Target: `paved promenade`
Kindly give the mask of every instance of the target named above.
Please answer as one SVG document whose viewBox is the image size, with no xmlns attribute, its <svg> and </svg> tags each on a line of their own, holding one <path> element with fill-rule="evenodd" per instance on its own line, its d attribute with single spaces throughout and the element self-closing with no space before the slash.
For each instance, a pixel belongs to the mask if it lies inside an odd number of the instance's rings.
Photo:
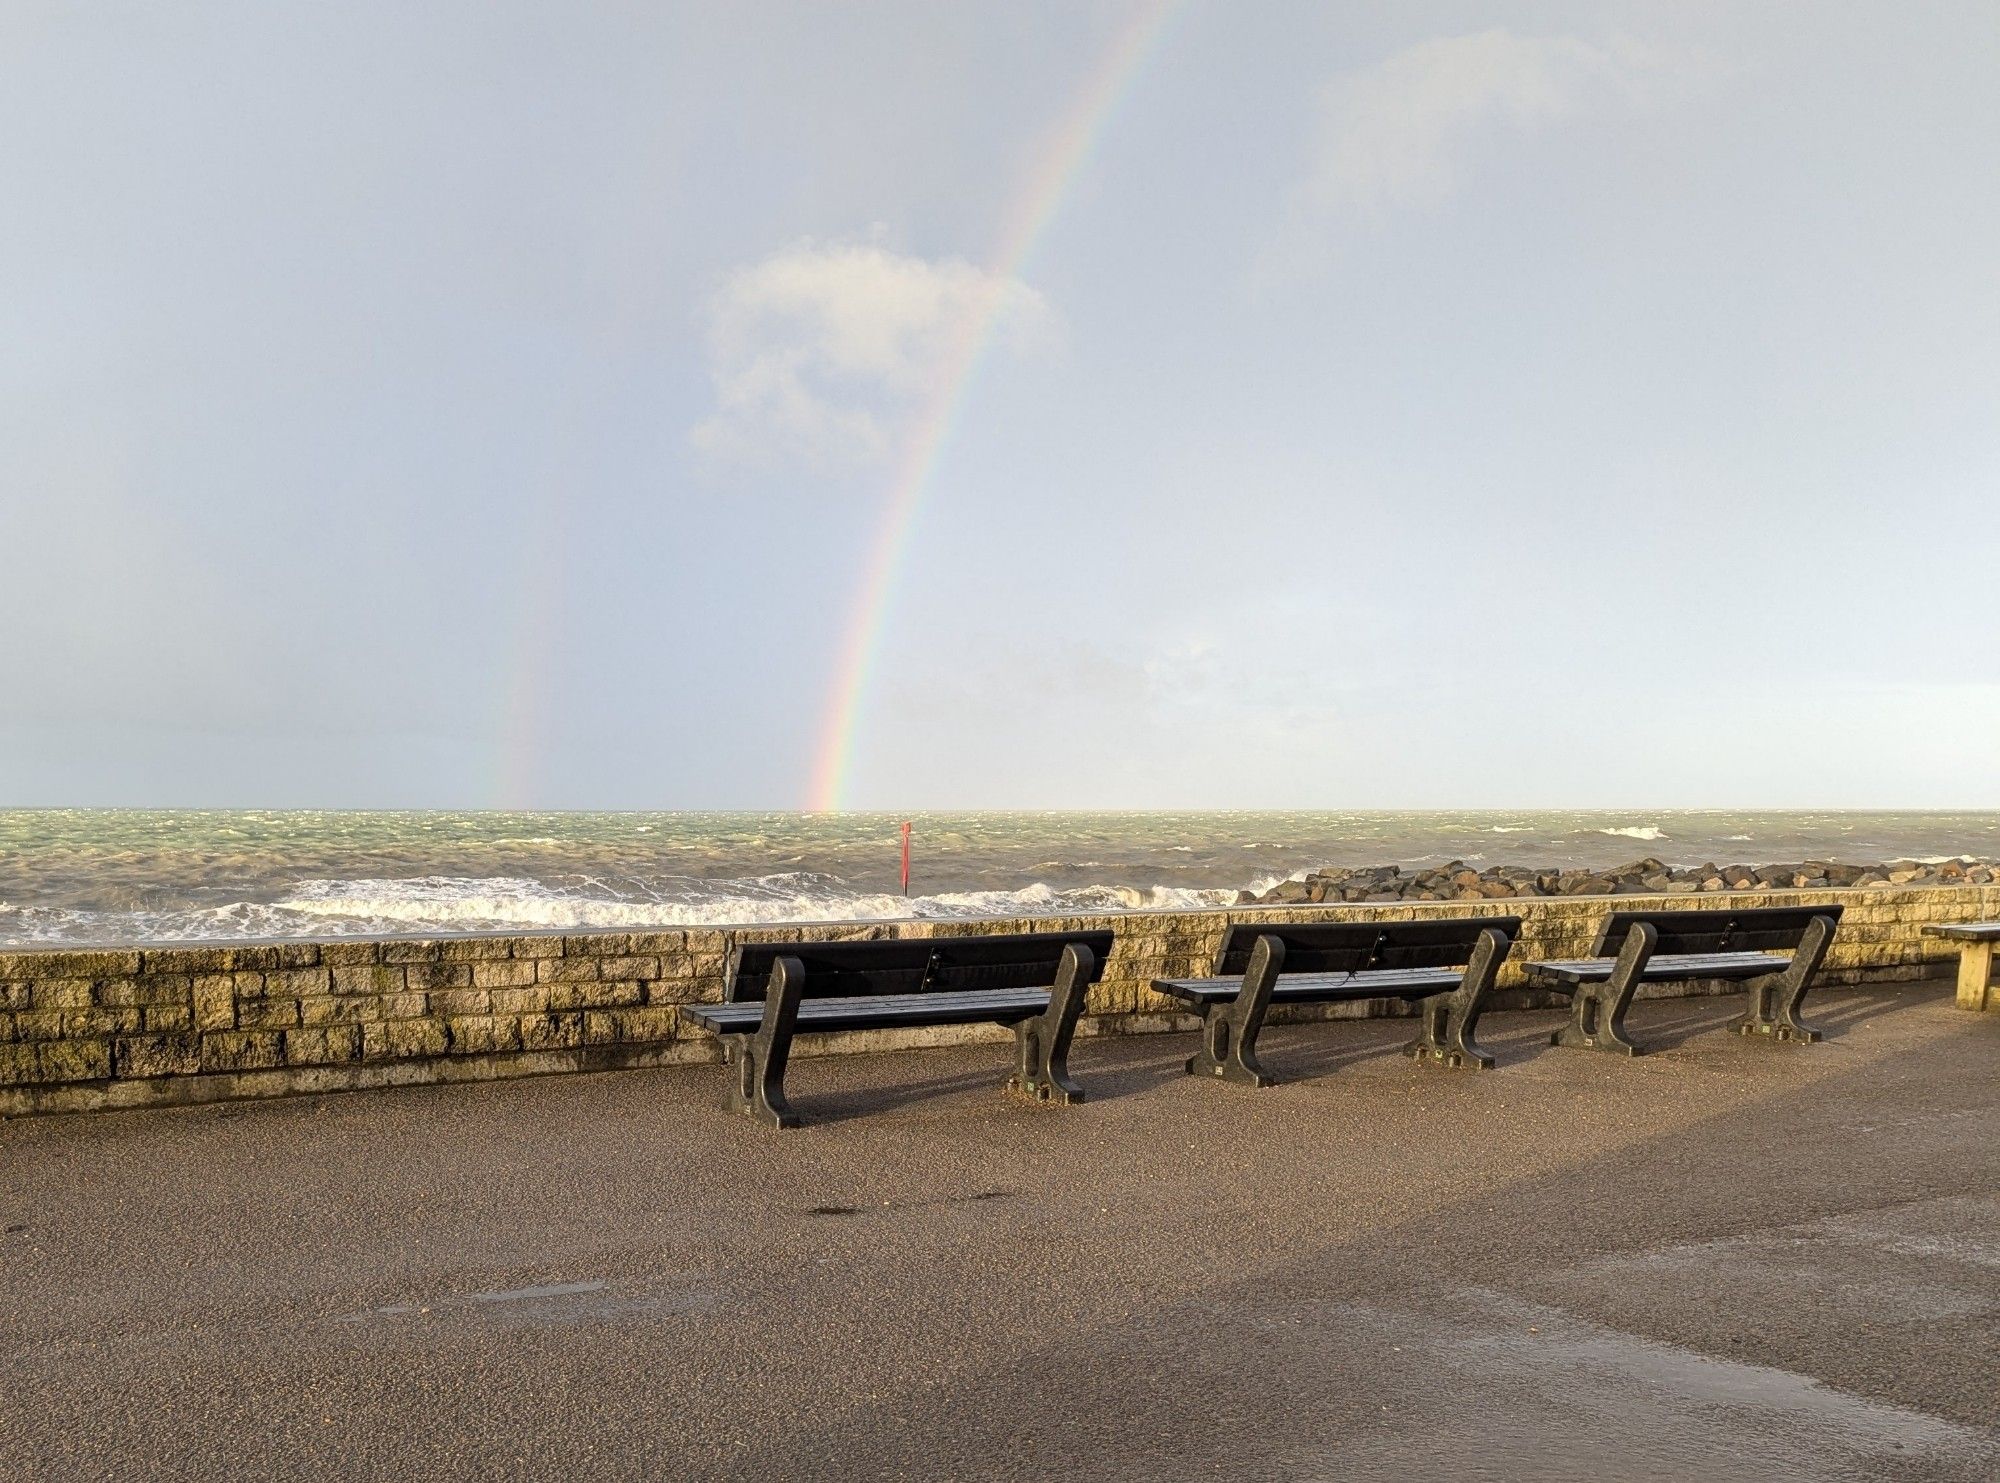
<svg viewBox="0 0 2000 1483">
<path fill-rule="evenodd" d="M 1546 1048 L 1552 1013 L 1494 1014 L 1481 1031 L 1502 1059 L 1488 1076 L 1415 1067 L 1393 1053 L 1410 1026 L 1384 1021 L 1272 1029 L 1265 1058 L 1292 1082 L 1260 1095 L 1182 1077 L 1191 1035 L 1080 1041 L 1072 1063 L 1096 1100 L 1071 1110 L 1004 1100 L 1001 1046 L 794 1062 L 793 1098 L 816 1126 L 779 1136 L 724 1115 L 719 1069 L 691 1068 L 0 1123 L 0 1476 L 12 1480 L 183 1478 L 1140 1479 L 1992 1479 L 2000 1456 L 2000 1016 L 1957 1013 L 1939 983 L 1817 1001 L 1830 1040 L 1809 1048 L 1746 1043 L 1721 1031 L 1739 999 L 1641 1002 L 1630 1022 L 1662 1052 L 1635 1062 Z"/>
</svg>

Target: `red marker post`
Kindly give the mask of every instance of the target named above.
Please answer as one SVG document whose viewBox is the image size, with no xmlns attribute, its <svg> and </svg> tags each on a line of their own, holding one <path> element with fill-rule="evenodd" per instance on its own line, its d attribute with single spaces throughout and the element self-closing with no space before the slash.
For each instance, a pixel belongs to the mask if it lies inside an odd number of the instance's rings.
<svg viewBox="0 0 2000 1483">
<path fill-rule="evenodd" d="M 900 825 L 901 843 L 901 884 L 902 894 L 907 898 L 909 893 L 911 822 L 905 821 Z"/>
</svg>

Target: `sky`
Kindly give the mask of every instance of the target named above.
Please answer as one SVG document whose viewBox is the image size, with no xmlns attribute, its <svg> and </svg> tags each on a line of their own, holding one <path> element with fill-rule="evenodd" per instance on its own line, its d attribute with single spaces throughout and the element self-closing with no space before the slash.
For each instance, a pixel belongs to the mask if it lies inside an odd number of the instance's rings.
<svg viewBox="0 0 2000 1483">
<path fill-rule="evenodd" d="M 0 805 L 693 808 L 2000 807 L 2000 7 L 1968 4 L 1488 4 L 1060 0 L 1044 3 L 53 4 L 0 2 Z"/>
</svg>

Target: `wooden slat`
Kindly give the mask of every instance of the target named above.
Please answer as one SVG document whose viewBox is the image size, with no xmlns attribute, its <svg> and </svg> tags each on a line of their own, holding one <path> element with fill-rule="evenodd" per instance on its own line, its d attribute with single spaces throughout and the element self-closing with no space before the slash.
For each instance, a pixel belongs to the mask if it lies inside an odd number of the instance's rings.
<svg viewBox="0 0 2000 1483">
<path fill-rule="evenodd" d="M 1050 997 L 1047 991 L 1013 989 L 1000 991 L 884 995 L 805 1001 L 800 1006 L 795 1027 L 801 1031 L 882 1027 L 913 1024 L 972 1023 L 1024 1018 L 1046 1010 Z M 682 1016 L 718 1031 L 731 1033 L 753 1029 L 761 1022 L 764 1007 L 760 1001 L 741 1001 L 729 1004 L 685 1006 Z"/>
<path fill-rule="evenodd" d="M 801 1005 L 800 1016 L 826 1017 L 848 1012 L 879 1012 L 911 1001 L 942 1009 L 987 1007 L 993 1005 L 1047 1005 L 1048 991 L 1031 989 L 1010 989 L 994 991 L 933 993 L 921 996 L 901 995 L 876 995 L 808 1001 Z M 688 1006 L 683 1012 L 698 1017 L 711 1015 L 731 1019 L 757 1019 L 763 1011 L 759 1001 L 740 1001 L 728 1004 Z"/>
<path fill-rule="evenodd" d="M 1704 978 L 1753 977 L 1784 970 L 1791 963 L 1788 958 L 1761 953 L 1654 955 L 1640 975 L 1640 982 L 1657 982 Z M 1530 962 L 1524 966 L 1530 978 L 1551 978 L 1571 983 L 1603 981 L 1611 976 L 1616 960 L 1611 958 Z"/>
<path fill-rule="evenodd" d="M 1519 934 L 1520 917 L 1495 915 L 1486 917 L 1392 921 L 1289 923 L 1238 923 L 1229 930 L 1216 963 L 1218 976 L 1240 975 L 1246 971 L 1258 936 L 1274 936 L 1285 944 L 1285 972 L 1330 973 L 1458 967 L 1467 963 L 1482 931 L 1496 928 L 1511 939 Z"/>
<path fill-rule="evenodd" d="M 1451 969 L 1416 969 L 1327 974 L 1284 974 L 1279 977 L 1272 994 L 1273 1002 L 1327 1002 L 1389 997 L 1426 997 L 1456 988 L 1463 975 Z M 1240 977 L 1215 978 L 1153 981 L 1153 988 L 1193 1004 L 1234 1001 L 1243 984 Z"/>
<path fill-rule="evenodd" d="M 1653 926 L 1657 934 L 1656 953 L 1677 955 L 1708 951 L 1742 952 L 1797 948 L 1813 917 L 1826 915 L 1838 923 L 1843 911 L 1839 905 L 1795 907 L 1732 908 L 1724 905 L 1660 911 L 1620 911 L 1612 913 L 1603 925 L 1593 951 L 1597 956 L 1615 956 L 1632 926 L 1642 922 Z"/>
<path fill-rule="evenodd" d="M 1100 980 L 1112 948 L 1113 932 L 1107 929 L 1070 932 L 1001 934 L 957 937 L 874 939 L 844 942 L 771 942 L 743 944 L 734 955 L 725 997 L 730 1001 L 762 1000 L 773 963 L 778 956 L 797 957 L 807 969 L 803 993 L 805 999 L 865 997 L 870 994 L 907 994 L 1052 986 L 1065 948 L 1073 942 L 1090 948 L 1094 959 L 1092 982 Z"/>
<path fill-rule="evenodd" d="M 1928 925 L 1923 928 L 1923 934 L 1945 939 L 1972 942 L 2000 942 L 2000 922 L 1981 922 L 1977 923 Z"/>
</svg>

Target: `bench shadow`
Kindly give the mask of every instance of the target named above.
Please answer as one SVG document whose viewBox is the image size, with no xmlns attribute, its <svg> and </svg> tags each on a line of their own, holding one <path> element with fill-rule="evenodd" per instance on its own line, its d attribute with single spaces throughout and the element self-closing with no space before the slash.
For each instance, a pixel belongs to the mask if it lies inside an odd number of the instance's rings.
<svg viewBox="0 0 2000 1483">
<path fill-rule="evenodd" d="M 1417 1031 L 1415 1017 L 1289 1023 L 1269 1027 L 1260 1041 L 1260 1058 L 1281 1084 L 1313 1081 L 1338 1075 L 1368 1061 L 1408 1061 L 1402 1050 Z M 810 1123 L 836 1123 L 982 1091 L 1003 1097 L 1010 1068 L 1007 1048 L 996 1046 L 992 1065 L 891 1082 L 815 1086 L 794 1067 L 787 1096 Z M 1191 1079 L 1184 1066 L 1199 1044 L 1197 1034 L 1185 1032 L 1081 1039 L 1071 1053 L 1071 1072 L 1086 1091 L 1087 1104 L 1132 1098 Z M 1648 1054 L 1668 1051 L 1727 1028 L 1743 1015 L 1744 995 L 1717 995 L 1694 999 L 1640 999 L 1628 1013 L 1627 1030 Z M 1496 1058 L 1496 1070 L 1528 1063 L 1550 1050 L 1549 1036 L 1564 1020 L 1563 1010 L 1502 1011 L 1483 1018 L 1478 1029 L 1478 1043 Z M 1849 995 L 1821 1003 L 1808 995 L 1803 1017 L 1835 1041 L 1871 1019 L 1917 1009 L 1936 1000 L 1938 992 Z M 1424 1065 L 1425 1072 L 1455 1074 L 1465 1069 Z M 895 1055 L 884 1064 L 909 1064 L 903 1055 Z M 848 1058 L 813 1058 L 821 1066 Z"/>
<path fill-rule="evenodd" d="M 1857 995 L 1837 1002 L 1818 1004 L 1808 995 L 1803 1011 L 1805 1019 L 1810 1023 L 1833 1029 L 1849 1029 L 1874 1019 L 1923 1007 L 1951 993 L 1950 983 L 1944 983 L 1943 992 Z"/>
<path fill-rule="evenodd" d="M 1309 1038 L 1288 1038 L 1277 1044 L 1268 1037 L 1259 1043 L 1258 1056 L 1265 1068 L 1283 1084 L 1322 1079 L 1365 1062 L 1406 1060 L 1401 1051 L 1408 1038 L 1385 1039 L 1376 1034 L 1356 1038 L 1351 1024 L 1345 1036 L 1336 1024 Z"/>
<path fill-rule="evenodd" d="M 788 1080 L 787 1099 L 808 1124 L 829 1124 L 863 1118 L 888 1110 L 950 1098 L 984 1089 L 1003 1095 L 1009 1069 L 1004 1061 L 990 1069 L 968 1070 L 889 1083 L 847 1084 L 835 1087 L 817 1087 L 799 1080 L 796 1069 Z"/>
<path fill-rule="evenodd" d="M 1676 1049 L 1706 1034 L 1726 1030 L 1743 1017 L 1746 995 L 1716 995 L 1705 1000 L 1638 1000 L 1627 1013 L 1627 1032 L 1648 1052 Z M 1838 1040 L 1861 1024 L 1880 1017 L 1918 1008 L 1930 1001 L 1930 995 L 1898 993 L 1844 996 L 1837 1000 L 1819 1000 L 1809 993 L 1799 1010 L 1805 1024 L 1823 1031 L 1828 1042 Z"/>
<path fill-rule="evenodd" d="M 1397 1018 L 1288 1023 L 1267 1028 L 1259 1041 L 1258 1058 L 1281 1085 L 1317 1081 L 1371 1061 L 1411 1064 L 1402 1050 L 1416 1034 L 1416 1018 Z M 1190 1077 L 1185 1065 L 1201 1046 L 1197 1031 L 1133 1037 L 1165 1043 L 1147 1047 L 1142 1054 L 1122 1054 L 1113 1065 L 1087 1066 L 1080 1076 L 1092 1100 L 1110 1101 L 1202 1078 Z M 1546 1031 L 1524 1030 L 1513 1036 L 1481 1035 L 1481 1041 L 1501 1064 L 1526 1058 L 1533 1046 L 1546 1039 Z M 1448 1073 L 1452 1068 L 1426 1067 Z M 1080 1063 L 1072 1057 L 1073 1072 Z"/>
<path fill-rule="evenodd" d="M 810 1076 L 802 1080 L 795 1064 L 786 1090 L 789 1101 L 809 1123 L 831 1123 L 982 1091 L 1009 1098 L 1028 1108 L 1036 1104 L 1006 1092 L 1011 1071 L 1011 1047 L 999 1047 L 992 1065 L 891 1082 L 815 1087 Z M 1070 1074 L 1085 1089 L 1086 1105 L 1132 1097 L 1186 1078 L 1184 1063 L 1197 1044 L 1193 1033 L 1101 1038 L 1080 1041 L 1070 1054 Z"/>
<path fill-rule="evenodd" d="M 1336 1073 L 1373 1058 L 1399 1058 L 1415 1028 L 1399 1033 L 1383 1033 L 1395 1020 L 1373 1019 L 1272 1027 L 1261 1042 L 1260 1055 L 1269 1069 L 1283 1081 L 1311 1080 Z M 1640 999 L 1628 1013 L 1627 1030 L 1648 1053 L 1672 1050 L 1708 1034 L 1728 1030 L 1744 1013 L 1746 995 L 1710 995 L 1699 999 Z M 1567 1020 L 1566 1010 L 1499 1011 L 1480 1020 L 1477 1042 L 1496 1059 L 1495 1071 L 1530 1062 L 1552 1048 L 1549 1036 Z M 1935 1000 L 1939 993 L 1858 994 L 1835 990 L 1840 997 L 1819 1001 L 1808 995 L 1802 1013 L 1807 1023 L 1823 1030 L 1832 1042 L 1869 1020 L 1922 1007 Z M 1338 1031 L 1343 1024 L 1353 1031 L 1371 1027 L 1342 1041 Z"/>
<path fill-rule="evenodd" d="M 1199 1044 L 1194 1032 L 1175 1031 L 1120 1038 L 1115 1053 L 1098 1058 L 1072 1052 L 1071 1068 L 1091 1101 L 1112 1102 L 1190 1080 L 1184 1066 Z"/>
</svg>

